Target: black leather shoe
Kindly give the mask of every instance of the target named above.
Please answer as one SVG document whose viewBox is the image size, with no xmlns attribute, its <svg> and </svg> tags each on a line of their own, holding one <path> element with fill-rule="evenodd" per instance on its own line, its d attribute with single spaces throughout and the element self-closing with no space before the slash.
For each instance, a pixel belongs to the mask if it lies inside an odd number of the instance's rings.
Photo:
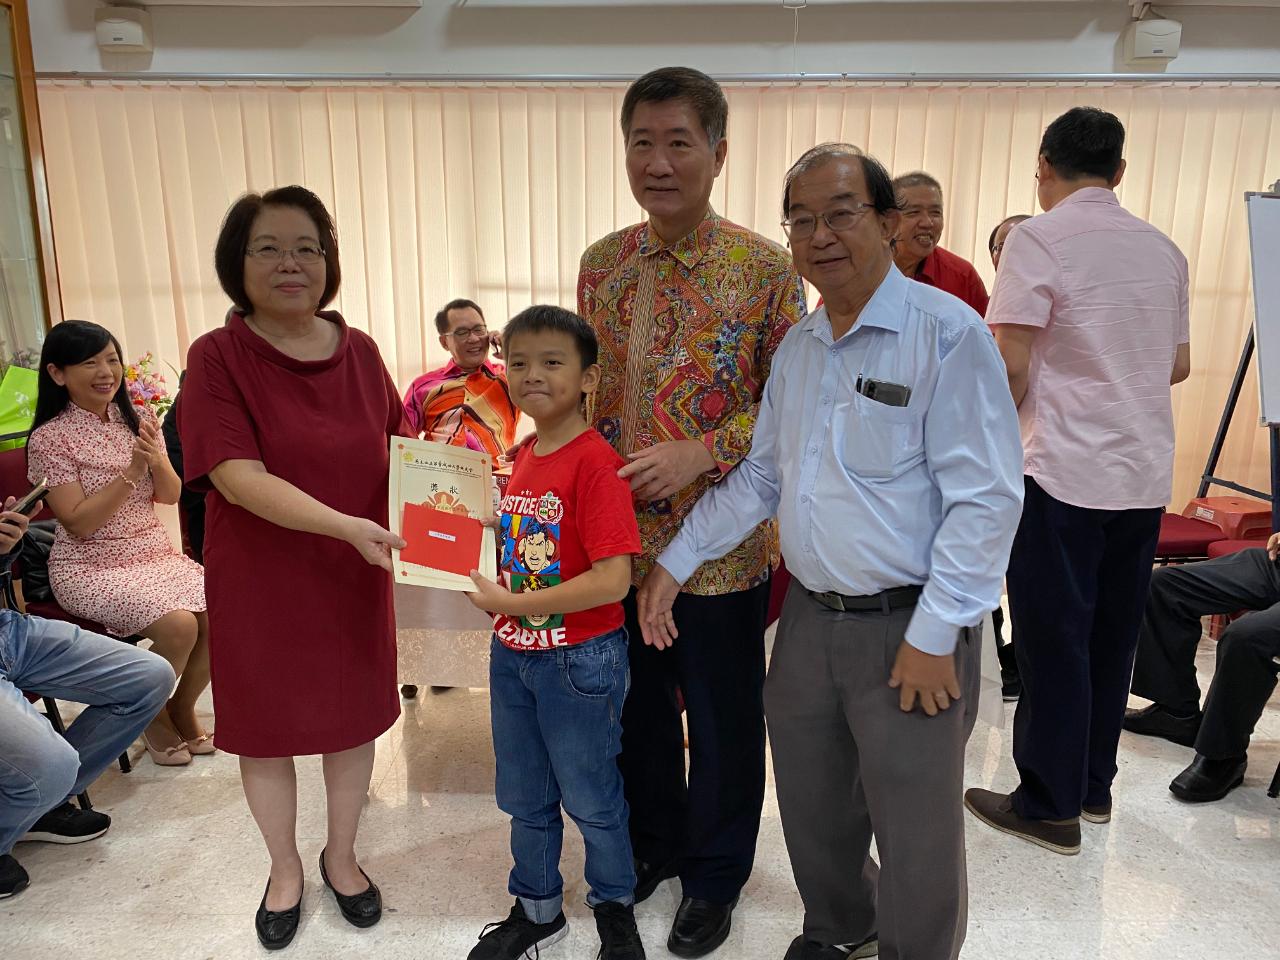
<svg viewBox="0 0 1280 960">
<path fill-rule="evenodd" d="M 730 904 L 717 904 L 684 896 L 677 911 L 667 943 L 668 950 L 676 956 L 684 958 L 700 958 L 716 950 L 727 938 L 731 930 L 732 914 L 737 902 L 737 897 Z"/>
<path fill-rule="evenodd" d="M 369 884 L 366 890 L 354 895 L 344 895 L 338 892 L 329 881 L 324 862 L 324 850 L 320 856 L 320 870 L 323 882 L 333 893 L 344 919 L 355 927 L 364 928 L 374 926 L 382 917 L 382 902 L 379 888 L 368 877 L 362 868 L 358 868 Z"/>
<path fill-rule="evenodd" d="M 287 947 L 295 937 L 300 920 L 300 909 L 302 898 L 293 907 L 283 911 L 268 911 L 265 904 L 270 884 L 270 879 L 255 917 L 255 926 L 258 938 L 263 947 L 269 950 L 278 950 Z"/>
<path fill-rule="evenodd" d="M 658 864 L 651 863 L 635 859 L 633 863 L 637 879 L 636 887 L 634 893 L 635 903 L 641 903 L 650 897 L 655 891 L 658 885 L 666 880 L 676 876 L 675 866 L 673 862 Z"/>
<path fill-rule="evenodd" d="M 1215 760 L 1209 759 L 1197 753 L 1191 764 L 1171 782 L 1169 789 L 1178 799 L 1191 803 L 1200 803 L 1220 800 L 1242 783 L 1247 764 L 1247 756 Z"/>
<path fill-rule="evenodd" d="M 1202 717 L 1199 712 L 1188 716 L 1177 716 L 1160 704 L 1154 703 L 1148 707 L 1140 709 L 1127 709 L 1122 724 L 1124 730 L 1140 735 L 1161 738 L 1182 746 L 1193 747 L 1198 733 Z"/>
</svg>

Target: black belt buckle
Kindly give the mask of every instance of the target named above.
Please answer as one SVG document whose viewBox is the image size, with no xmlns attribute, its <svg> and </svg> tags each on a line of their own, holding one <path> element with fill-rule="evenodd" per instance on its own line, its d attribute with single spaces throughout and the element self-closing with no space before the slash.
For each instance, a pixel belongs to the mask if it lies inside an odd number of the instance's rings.
<svg viewBox="0 0 1280 960">
<path fill-rule="evenodd" d="M 825 592 L 809 591 L 812 597 L 825 606 L 838 612 L 847 612 L 844 603 L 844 597 L 839 594 L 831 592 Z"/>
<path fill-rule="evenodd" d="M 890 588 L 873 595 L 857 597 L 847 597 L 838 593 L 809 591 L 812 597 L 829 608 L 839 612 L 880 612 L 887 617 L 895 607 L 891 599 L 901 597 L 906 602 L 897 604 L 898 608 L 912 605 L 918 598 L 922 588 L 915 586 L 906 587 Z"/>
</svg>

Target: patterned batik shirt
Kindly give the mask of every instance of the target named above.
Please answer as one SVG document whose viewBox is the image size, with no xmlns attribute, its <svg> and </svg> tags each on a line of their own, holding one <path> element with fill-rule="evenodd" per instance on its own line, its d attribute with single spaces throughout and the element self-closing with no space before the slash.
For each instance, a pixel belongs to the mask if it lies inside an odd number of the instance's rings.
<svg viewBox="0 0 1280 960">
<path fill-rule="evenodd" d="M 668 246 L 643 222 L 596 241 L 582 256 L 578 285 L 578 308 L 599 336 L 602 380 L 592 402 L 592 423 L 622 456 L 664 441 L 696 439 L 704 443 L 719 467 L 668 499 L 635 505 L 644 553 L 633 564 L 633 581 L 638 585 L 701 495 L 749 452 L 758 404 L 774 352 L 788 330 L 806 314 L 803 286 L 787 251 L 763 237 L 709 212 L 693 233 Z M 697 595 L 719 595 L 748 589 L 764 581 L 779 561 L 776 524 L 766 520 L 724 558 L 701 565 L 683 588 Z"/>
</svg>

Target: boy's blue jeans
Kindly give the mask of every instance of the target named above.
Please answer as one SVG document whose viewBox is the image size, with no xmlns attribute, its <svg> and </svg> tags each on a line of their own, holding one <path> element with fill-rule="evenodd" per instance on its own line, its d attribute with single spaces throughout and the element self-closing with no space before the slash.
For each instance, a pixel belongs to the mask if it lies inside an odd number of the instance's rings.
<svg viewBox="0 0 1280 960">
<path fill-rule="evenodd" d="M 590 888 L 588 903 L 592 906 L 611 901 L 629 905 L 634 902 L 635 876 L 628 827 L 628 809 L 616 760 L 621 748 L 621 714 L 629 683 L 627 634 L 622 629 L 573 646 L 543 650 L 515 651 L 492 639 L 490 673 L 492 730 L 497 764 L 496 795 L 499 808 L 512 817 L 511 846 L 514 862 L 508 890 L 519 899 L 528 917 L 536 923 L 549 923 L 561 912 L 563 886 L 559 866 L 563 834 L 562 805 L 582 832 L 586 850 L 585 877 Z"/>
</svg>

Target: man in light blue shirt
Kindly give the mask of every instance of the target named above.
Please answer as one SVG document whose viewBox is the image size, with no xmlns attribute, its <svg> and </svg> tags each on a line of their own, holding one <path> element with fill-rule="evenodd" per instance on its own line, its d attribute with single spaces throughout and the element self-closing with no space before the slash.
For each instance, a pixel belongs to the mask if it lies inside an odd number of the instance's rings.
<svg viewBox="0 0 1280 960">
<path fill-rule="evenodd" d="M 681 584 L 700 563 L 726 553 L 766 517 L 779 516 L 783 555 L 794 579 L 782 613 L 765 693 L 781 817 L 794 873 L 806 910 L 804 928 L 784 960 L 874 956 L 877 946 L 888 957 L 956 958 L 964 940 L 967 902 L 961 793 L 965 745 L 977 714 L 981 617 L 996 606 L 1021 506 L 1022 448 L 1004 367 L 991 335 L 975 312 L 953 296 L 906 278 L 894 267 L 890 245 L 899 221 L 890 179 L 881 164 L 848 144 L 823 144 L 804 154 L 788 174 L 783 205 L 795 265 L 823 296 L 824 305 L 790 331 L 777 352 L 761 403 L 750 454 L 699 502 L 640 590 L 640 619 L 646 642 L 662 647 L 677 640 L 670 609 Z M 873 832 L 883 861 L 878 867 L 868 854 Z"/>
</svg>

